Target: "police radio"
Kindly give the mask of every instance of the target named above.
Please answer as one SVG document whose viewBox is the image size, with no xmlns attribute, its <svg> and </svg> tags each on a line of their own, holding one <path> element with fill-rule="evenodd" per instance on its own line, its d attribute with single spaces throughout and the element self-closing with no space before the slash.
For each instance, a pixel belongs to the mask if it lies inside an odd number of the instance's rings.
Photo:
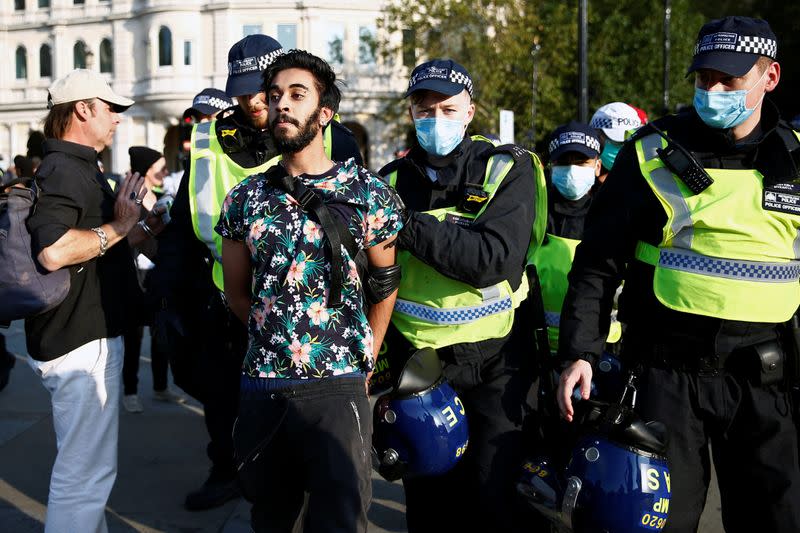
<svg viewBox="0 0 800 533">
<path fill-rule="evenodd" d="M 654 125 L 650 124 L 651 128 L 655 130 L 660 136 L 667 140 L 668 144 L 665 148 L 658 148 L 656 152 L 664 164 L 669 170 L 680 178 L 693 194 L 699 194 L 710 186 L 714 180 L 690 152 L 671 139 L 662 131 Z"/>
</svg>

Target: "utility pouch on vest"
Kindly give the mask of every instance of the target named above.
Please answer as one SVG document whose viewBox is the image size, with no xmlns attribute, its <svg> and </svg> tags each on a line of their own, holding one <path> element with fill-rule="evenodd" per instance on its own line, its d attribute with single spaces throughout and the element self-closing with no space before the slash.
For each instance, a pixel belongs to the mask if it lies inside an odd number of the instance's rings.
<svg viewBox="0 0 800 533">
<path fill-rule="evenodd" d="M 464 191 L 464 194 L 458 207 L 460 211 L 472 214 L 477 214 L 489 199 L 489 194 L 480 187 L 471 187 L 467 186 Z"/>
</svg>

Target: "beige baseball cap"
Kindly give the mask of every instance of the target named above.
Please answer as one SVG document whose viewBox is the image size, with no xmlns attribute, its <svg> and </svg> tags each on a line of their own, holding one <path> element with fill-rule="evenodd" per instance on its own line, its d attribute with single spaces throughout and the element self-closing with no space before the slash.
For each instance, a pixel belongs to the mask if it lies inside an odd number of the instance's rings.
<svg viewBox="0 0 800 533">
<path fill-rule="evenodd" d="M 55 105 L 94 98 L 98 98 L 112 105 L 116 112 L 123 112 L 134 104 L 133 100 L 117 95 L 110 87 L 104 78 L 99 73 L 86 69 L 75 69 L 53 83 L 48 90 L 48 109 Z"/>
</svg>

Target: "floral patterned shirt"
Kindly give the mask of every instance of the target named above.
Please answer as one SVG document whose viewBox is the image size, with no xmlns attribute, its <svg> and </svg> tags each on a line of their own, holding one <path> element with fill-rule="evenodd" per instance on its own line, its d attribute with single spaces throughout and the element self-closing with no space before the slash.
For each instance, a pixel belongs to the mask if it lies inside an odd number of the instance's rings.
<svg viewBox="0 0 800 533">
<path fill-rule="evenodd" d="M 268 183 L 262 173 L 247 178 L 232 189 L 226 197 L 216 231 L 225 238 L 246 243 L 253 267 L 252 300 L 248 321 L 249 345 L 243 364 L 243 373 L 251 377 L 274 378 L 320 378 L 356 372 L 370 372 L 373 368 L 373 338 L 364 309 L 360 281 L 354 261 L 342 246 L 347 271 L 342 288 L 342 306 L 335 309 L 326 308 L 330 279 L 330 263 L 324 231 L 295 200 L 281 189 Z M 394 192 L 376 176 L 349 159 L 346 163 L 336 163 L 330 171 L 318 176 L 300 175 L 302 182 L 323 198 L 333 215 L 345 221 L 358 246 L 369 248 L 395 235 L 401 228 L 400 205 Z"/>
</svg>

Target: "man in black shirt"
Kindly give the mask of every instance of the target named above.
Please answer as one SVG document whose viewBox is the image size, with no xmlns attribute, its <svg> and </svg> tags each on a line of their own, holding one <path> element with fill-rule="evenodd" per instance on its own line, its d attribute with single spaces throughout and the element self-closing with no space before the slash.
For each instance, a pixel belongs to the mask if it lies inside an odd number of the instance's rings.
<svg viewBox="0 0 800 533">
<path fill-rule="evenodd" d="M 35 176 L 41 190 L 35 211 L 28 220 L 33 250 L 42 266 L 51 272 L 65 267 L 70 269 L 70 289 L 64 301 L 54 309 L 25 321 L 29 361 L 51 394 L 58 453 L 52 471 L 45 532 L 107 531 L 104 509 L 116 476 L 118 424 L 123 346 L 121 335 L 126 322 L 127 300 L 136 280 L 126 238 L 139 220 L 144 192 L 142 177 L 128 174 L 116 196 L 97 167 L 98 153 L 111 144 L 121 113 L 134 102 L 115 94 L 99 74 L 79 68 L 57 81 L 49 88 L 48 105 L 50 109 L 45 121 L 45 156 Z"/>
<path fill-rule="evenodd" d="M 232 46 L 228 55 L 229 74 L 226 86 L 227 96 L 237 98 L 238 105 L 220 113 L 216 120 L 195 125 L 192 134 L 192 150 L 170 214 L 171 221 L 159 238 L 159 258 L 151 278 L 151 289 L 161 307 L 155 318 L 156 333 L 170 337 L 173 375 L 177 384 L 203 403 L 205 421 L 210 437 L 207 452 L 212 464 L 210 475 L 201 487 L 187 495 L 185 506 L 192 511 L 218 506 L 238 495 L 233 457 L 232 431 L 237 412 L 241 365 L 247 343 L 247 330 L 230 312 L 222 294 L 221 238 L 212 231 L 219 218 L 221 205 L 229 189 L 250 175 L 262 172 L 278 161 L 278 154 L 266 129 L 268 109 L 262 85 L 262 72 L 284 51 L 277 41 L 265 35 L 250 35 Z M 333 160 L 344 161 L 352 157 L 361 165 L 358 147 L 350 131 L 333 120 L 325 130 L 326 148 Z"/>
<path fill-rule="evenodd" d="M 512 302 L 521 286 L 533 225 L 537 195 L 537 177 L 542 177 L 538 159 L 533 167 L 531 153 L 512 145 L 495 147 L 488 139 L 464 135 L 474 113 L 472 80 L 462 65 L 443 59 L 424 63 L 413 70 L 407 94 L 418 141 L 406 156 L 387 165 L 380 172 L 397 191 L 411 214 L 398 238 L 403 275 L 399 295 L 386 340 L 391 364 L 400 367 L 399 355 L 412 349 L 433 346 L 445 363 L 444 374 L 464 403 L 469 429 L 469 446 L 463 460 L 444 475 L 405 479 L 408 531 L 515 531 L 522 526 L 512 513 L 513 478 L 523 458 L 520 427 L 527 394 L 534 377 L 529 344 L 514 320 L 521 315 Z M 486 173 L 492 159 L 491 169 L 499 159 L 511 164 L 507 174 Z M 471 295 L 485 295 L 485 301 L 468 301 Z M 428 320 L 431 308 L 442 320 Z M 437 301 L 437 295 L 446 295 L 448 302 Z"/>
<path fill-rule="evenodd" d="M 695 72 L 695 107 L 643 127 L 623 147 L 606 182 L 594 200 L 569 278 L 570 284 L 561 319 L 560 354 L 570 365 L 562 374 L 558 396 L 563 416 L 570 421 L 575 413 L 570 396 L 577 384 L 584 399 L 588 398 L 593 368 L 605 340 L 613 294 L 623 276 L 625 280 L 618 318 L 627 325 L 622 357 L 633 368 L 641 368 L 637 408 L 646 419 L 662 421 L 669 431 L 668 455 L 672 492 L 666 531 L 695 531 L 703 509 L 710 473 L 709 440 L 721 492 L 725 530 L 792 532 L 800 531 L 800 473 L 796 432 L 783 370 L 788 350 L 779 343 L 778 325 L 792 317 L 800 304 L 797 238 L 800 218 L 793 206 L 800 198 L 797 185 L 800 142 L 764 95 L 776 88 L 780 78 L 776 38 L 766 21 L 740 17 L 728 17 L 707 23 L 700 31 L 690 72 Z"/>
</svg>

